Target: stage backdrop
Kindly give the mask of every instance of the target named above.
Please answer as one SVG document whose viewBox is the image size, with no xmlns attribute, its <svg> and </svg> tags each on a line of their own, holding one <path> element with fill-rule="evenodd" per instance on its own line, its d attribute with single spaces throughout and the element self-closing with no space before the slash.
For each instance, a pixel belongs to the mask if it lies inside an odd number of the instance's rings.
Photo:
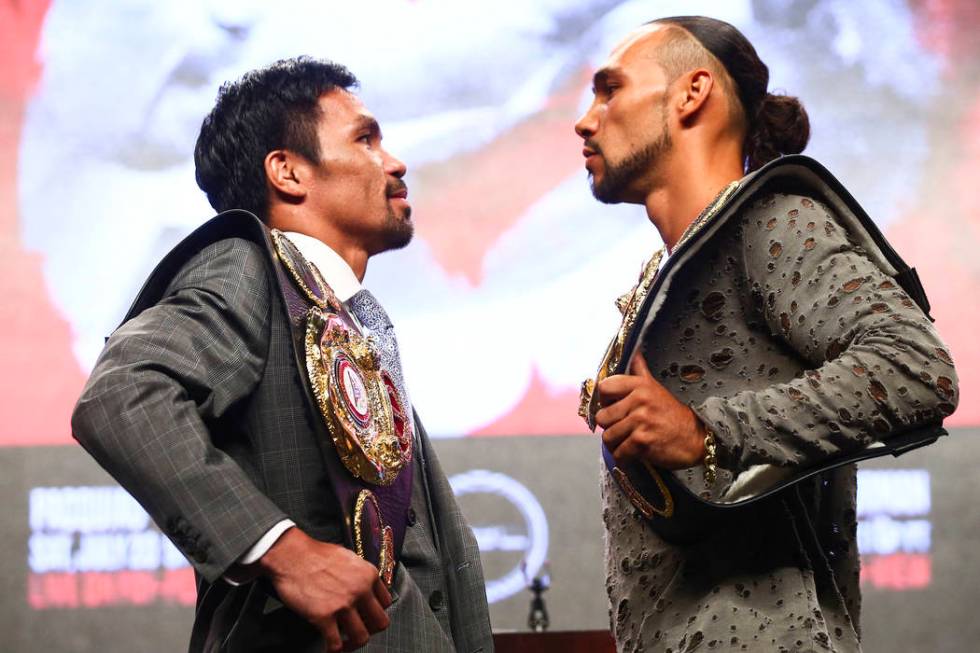
<svg viewBox="0 0 980 653">
<path fill-rule="evenodd" d="M 356 3 L 195 0 L 164 2 L 0 0 L 0 492 L 6 506 L 0 525 L 1 631 L 14 635 L 3 650 L 105 650 L 110 636 L 121 650 L 171 650 L 183 640 L 193 593 L 190 568 L 145 516 L 71 441 L 69 412 L 106 336 L 116 326 L 149 270 L 170 247 L 213 213 L 193 181 L 192 144 L 221 82 L 282 57 L 306 54 L 342 61 L 361 79 L 360 96 L 382 123 L 387 148 L 406 162 L 417 237 L 407 249 L 373 259 L 364 282 L 386 305 L 397 327 L 412 399 L 434 437 L 443 455 L 484 551 L 496 627 L 521 627 L 526 613 L 525 576 L 552 571 L 551 614 L 556 627 L 599 627 L 606 623 L 600 568 L 596 444 L 576 415 L 578 386 L 593 370 L 619 318 L 612 300 L 631 286 L 642 263 L 661 243 L 639 207 L 599 205 L 590 195 L 573 123 L 590 102 L 590 74 L 627 30 L 658 16 L 703 12 L 732 22 L 747 34 L 772 70 L 771 87 L 801 97 L 810 114 L 814 135 L 807 152 L 824 162 L 859 199 L 902 255 L 918 269 L 961 377 L 961 406 L 951 420 L 958 441 L 908 464 L 869 466 L 861 482 L 868 615 L 886 605 L 890 620 L 870 618 L 869 651 L 877 640 L 911 642 L 921 650 L 968 650 L 979 637 L 977 622 L 959 618 L 976 585 L 976 559 L 958 547 L 977 530 L 968 465 L 980 419 L 980 345 L 974 335 L 980 316 L 980 211 L 975 181 L 980 177 L 980 7 L 972 0 L 733 0 L 729 2 L 572 0 L 474 2 L 455 0 L 364 0 Z M 921 623 L 923 613 L 942 620 L 933 626 Z"/>
</svg>

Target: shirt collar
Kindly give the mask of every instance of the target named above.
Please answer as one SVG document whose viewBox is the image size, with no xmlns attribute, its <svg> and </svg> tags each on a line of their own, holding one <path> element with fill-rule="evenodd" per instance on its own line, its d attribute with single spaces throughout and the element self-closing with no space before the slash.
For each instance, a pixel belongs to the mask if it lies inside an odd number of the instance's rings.
<svg viewBox="0 0 980 653">
<path fill-rule="evenodd" d="M 295 232 L 285 232 L 285 234 L 305 258 L 316 267 L 339 300 L 344 303 L 360 290 L 362 286 L 351 268 L 345 260 L 329 246 L 314 237 Z"/>
</svg>

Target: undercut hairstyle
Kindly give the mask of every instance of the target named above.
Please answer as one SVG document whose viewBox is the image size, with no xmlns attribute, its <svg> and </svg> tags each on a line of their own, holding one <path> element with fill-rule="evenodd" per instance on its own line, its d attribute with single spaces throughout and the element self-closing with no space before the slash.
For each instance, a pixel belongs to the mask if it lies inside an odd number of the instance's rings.
<svg viewBox="0 0 980 653">
<path fill-rule="evenodd" d="M 685 29 L 676 25 L 665 23 L 664 36 L 657 52 L 658 62 L 665 72 L 668 86 L 674 82 L 684 74 L 696 68 L 706 68 L 710 70 L 727 93 L 737 93 L 735 82 L 721 63 Z M 744 120 L 745 118 L 741 102 L 730 102 L 732 119 Z"/>
<path fill-rule="evenodd" d="M 304 56 L 278 61 L 267 67 L 249 72 L 236 81 L 223 84 L 218 93 L 216 104 L 204 120 L 195 147 L 195 175 L 198 186 L 205 192 L 212 207 L 219 212 L 231 209 L 246 209 L 266 221 L 269 201 L 264 161 L 269 152 L 279 149 L 290 150 L 315 163 L 320 159 L 317 125 L 322 112 L 318 101 L 322 95 L 336 89 L 347 90 L 357 86 L 357 79 L 346 67 L 329 61 Z"/>
<path fill-rule="evenodd" d="M 727 22 L 702 16 L 679 16 L 658 19 L 647 23 L 669 26 L 659 59 L 670 83 L 693 68 L 704 67 L 715 73 L 732 102 L 732 120 L 744 125 L 746 135 L 743 146 L 744 166 L 747 171 L 753 171 L 782 155 L 801 153 L 809 141 L 810 129 L 808 116 L 799 98 L 768 92 L 769 70 L 747 38 L 736 28 Z"/>
</svg>

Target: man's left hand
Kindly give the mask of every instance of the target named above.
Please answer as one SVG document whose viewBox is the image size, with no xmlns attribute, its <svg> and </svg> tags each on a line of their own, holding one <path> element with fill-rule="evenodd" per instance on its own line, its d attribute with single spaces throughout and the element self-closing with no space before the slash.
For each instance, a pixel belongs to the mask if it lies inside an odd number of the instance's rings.
<svg viewBox="0 0 980 653">
<path fill-rule="evenodd" d="M 613 375 L 598 383 L 600 409 L 595 416 L 596 424 L 604 429 L 602 440 L 618 463 L 645 461 L 657 467 L 665 469 L 680 469 L 693 466 L 704 460 L 706 427 L 689 407 L 679 401 L 653 377 L 642 355 L 638 352 L 631 362 L 630 375 Z"/>
</svg>

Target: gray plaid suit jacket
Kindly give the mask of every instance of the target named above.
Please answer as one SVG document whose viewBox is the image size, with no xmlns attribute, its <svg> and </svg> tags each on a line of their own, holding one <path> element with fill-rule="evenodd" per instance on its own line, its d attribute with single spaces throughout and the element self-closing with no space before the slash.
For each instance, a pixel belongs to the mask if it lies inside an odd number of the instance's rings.
<svg viewBox="0 0 980 653">
<path fill-rule="evenodd" d="M 312 425 L 319 416 L 306 402 L 291 348 L 289 327 L 263 246 L 244 238 L 224 238 L 201 249 L 175 274 L 161 301 L 121 325 L 108 340 L 72 416 L 73 435 L 100 464 L 135 497 L 193 565 L 198 579 L 198 600 L 190 651 L 324 651 L 316 630 L 278 601 L 271 587 L 262 579 L 235 588 L 221 577 L 270 527 L 287 516 L 312 537 L 340 544 L 344 539 L 340 517 Z M 425 467 L 416 462 L 412 513 L 421 515 L 408 530 L 394 581 L 390 628 L 374 637 L 364 651 L 492 651 L 492 642 L 479 552 L 421 424 L 417 421 Z"/>
</svg>

